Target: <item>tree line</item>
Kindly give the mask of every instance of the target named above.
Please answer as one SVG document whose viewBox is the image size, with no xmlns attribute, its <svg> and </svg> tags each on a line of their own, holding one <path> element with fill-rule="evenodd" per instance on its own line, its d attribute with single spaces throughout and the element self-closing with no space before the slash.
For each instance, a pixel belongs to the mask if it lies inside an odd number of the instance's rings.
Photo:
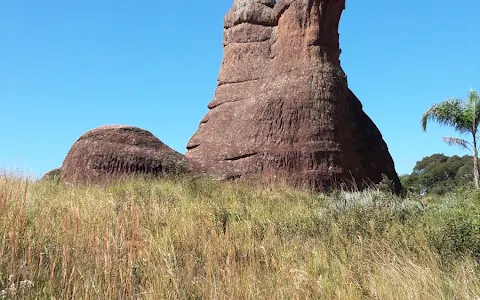
<svg viewBox="0 0 480 300">
<path fill-rule="evenodd" d="M 400 176 L 404 189 L 410 194 L 418 196 L 423 196 L 430 194 L 442 195 L 449 192 L 454 191 L 459 187 L 464 186 L 469 186 L 473 185 L 472 157 L 467 155 L 463 156 L 447 156 L 443 154 L 435 154 L 425 157 L 417 162 L 411 174 L 405 174 Z"/>
</svg>

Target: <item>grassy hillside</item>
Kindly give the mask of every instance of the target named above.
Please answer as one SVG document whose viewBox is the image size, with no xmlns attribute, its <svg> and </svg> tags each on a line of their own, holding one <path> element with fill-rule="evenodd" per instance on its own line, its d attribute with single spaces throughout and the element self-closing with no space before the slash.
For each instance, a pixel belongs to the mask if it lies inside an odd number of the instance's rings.
<svg viewBox="0 0 480 300">
<path fill-rule="evenodd" d="M 264 187 L 251 183 L 236 184 L 215 182 L 198 178 L 171 179 L 162 181 L 132 180 L 103 187 L 71 187 L 48 182 L 34 183 L 4 175 L 0 180 L 0 290 L 4 299 L 142 299 L 477 299 L 480 295 L 480 270 L 477 262 L 480 257 L 480 195 L 469 190 L 422 202 L 397 198 L 374 189 L 360 193 L 337 192 L 328 196 L 312 194 L 283 187 Z"/>
</svg>

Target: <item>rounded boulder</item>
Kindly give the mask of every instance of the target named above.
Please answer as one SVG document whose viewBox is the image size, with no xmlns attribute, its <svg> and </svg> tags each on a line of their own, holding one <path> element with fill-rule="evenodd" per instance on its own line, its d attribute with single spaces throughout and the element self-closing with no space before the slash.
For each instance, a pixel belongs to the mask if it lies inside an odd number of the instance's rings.
<svg viewBox="0 0 480 300">
<path fill-rule="evenodd" d="M 137 175 L 160 176 L 168 174 L 178 174 L 186 171 L 186 163 L 183 155 L 170 148 L 148 131 L 137 127 L 120 125 L 110 125 L 96 128 L 82 135 L 71 147 L 61 167 L 61 181 L 69 183 L 97 183 L 127 175 Z"/>
</svg>

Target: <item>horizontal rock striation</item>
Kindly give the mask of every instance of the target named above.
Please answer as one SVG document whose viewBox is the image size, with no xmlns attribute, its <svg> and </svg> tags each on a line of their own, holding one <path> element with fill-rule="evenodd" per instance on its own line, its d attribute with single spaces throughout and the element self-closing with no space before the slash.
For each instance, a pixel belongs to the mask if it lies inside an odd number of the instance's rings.
<svg viewBox="0 0 480 300">
<path fill-rule="evenodd" d="M 341 15 L 345 7 L 345 0 L 236 0 L 224 19 L 224 54 L 214 99 L 208 104 L 210 110 L 202 120 L 197 131 L 190 139 L 186 156 L 195 171 L 218 175 L 222 178 L 239 178 L 256 174 L 268 182 L 282 182 L 319 191 L 325 191 L 337 186 L 345 186 L 349 188 L 362 188 L 382 180 L 383 173 L 393 181 L 395 191 L 399 193 L 401 186 L 391 157 L 379 130 L 368 116 L 363 112 L 361 103 L 348 87 L 346 77 L 340 65 L 340 53 L 338 27 Z"/>
</svg>

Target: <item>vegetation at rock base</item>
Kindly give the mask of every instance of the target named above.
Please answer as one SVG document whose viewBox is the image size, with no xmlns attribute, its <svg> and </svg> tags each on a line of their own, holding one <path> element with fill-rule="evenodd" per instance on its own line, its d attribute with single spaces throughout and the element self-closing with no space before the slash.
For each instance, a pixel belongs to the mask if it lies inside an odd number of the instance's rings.
<svg viewBox="0 0 480 300">
<path fill-rule="evenodd" d="M 24 179 L 5 175 L 0 178 L 0 296 L 6 299 L 302 299 L 476 299 L 480 294 L 480 194 L 474 188 L 445 195 L 427 204 L 394 196 L 375 189 L 352 193 L 338 191 L 329 195 L 313 194 L 280 186 L 266 187 L 253 183 L 225 183 L 194 177 L 174 178 L 157 181 L 136 179 L 100 186 L 71 187 L 50 181 L 30 182 Z"/>
</svg>

